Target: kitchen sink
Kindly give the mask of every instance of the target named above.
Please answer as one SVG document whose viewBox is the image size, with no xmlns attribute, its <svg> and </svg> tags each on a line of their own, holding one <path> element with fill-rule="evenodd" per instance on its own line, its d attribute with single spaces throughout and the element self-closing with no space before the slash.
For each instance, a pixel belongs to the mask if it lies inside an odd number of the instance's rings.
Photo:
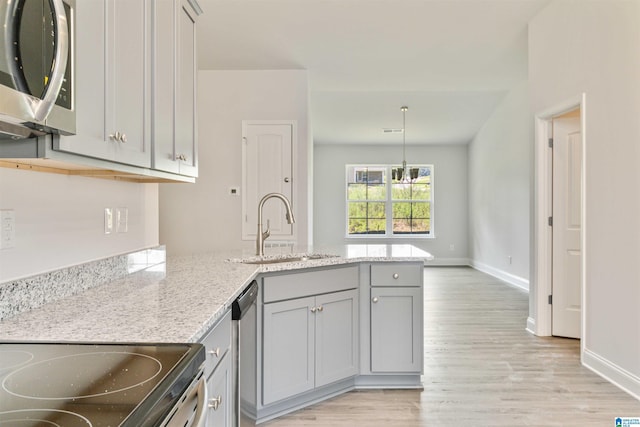
<svg viewBox="0 0 640 427">
<path fill-rule="evenodd" d="M 242 259 L 241 262 L 247 264 L 252 264 L 263 265 L 284 263 L 297 262 L 305 262 L 311 260 L 317 260 L 337 257 L 337 255 L 327 254 L 294 254 L 290 255 L 281 255 L 257 257 Z"/>
</svg>

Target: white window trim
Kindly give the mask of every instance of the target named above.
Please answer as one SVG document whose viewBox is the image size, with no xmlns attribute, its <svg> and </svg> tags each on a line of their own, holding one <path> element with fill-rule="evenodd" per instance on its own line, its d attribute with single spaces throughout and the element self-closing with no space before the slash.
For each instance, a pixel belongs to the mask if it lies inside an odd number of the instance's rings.
<svg viewBox="0 0 640 427">
<path fill-rule="evenodd" d="M 416 167 L 430 167 L 431 185 L 430 216 L 430 233 L 426 235 L 422 234 L 393 234 L 392 220 L 393 210 L 392 212 L 391 171 L 392 168 L 396 168 L 400 165 L 394 164 L 345 164 L 344 190 L 345 210 L 343 217 L 345 223 L 344 225 L 345 239 L 353 239 L 358 240 L 363 239 L 367 240 L 378 239 L 391 239 L 395 240 L 400 239 L 406 240 L 425 239 L 435 239 L 435 183 L 435 178 L 434 165 L 429 163 L 421 163 L 419 164 L 407 164 L 407 168 Z M 349 234 L 349 202 L 348 195 L 349 173 L 349 168 L 385 168 L 387 180 L 385 184 L 387 188 L 387 196 L 385 210 L 386 219 L 387 221 L 385 234 Z"/>
</svg>

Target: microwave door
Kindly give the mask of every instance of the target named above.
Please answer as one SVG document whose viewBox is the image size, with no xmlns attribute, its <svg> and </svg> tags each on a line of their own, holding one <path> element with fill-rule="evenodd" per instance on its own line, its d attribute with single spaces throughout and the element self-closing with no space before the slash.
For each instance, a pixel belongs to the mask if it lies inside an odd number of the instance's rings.
<svg viewBox="0 0 640 427">
<path fill-rule="evenodd" d="M 0 71 L 5 72 L 6 67 L 10 76 L 13 88 L 20 92 L 16 97 L 20 110 L 29 115 L 25 120 L 43 122 L 55 104 L 63 82 L 69 49 L 69 38 L 67 18 L 62 0 L 44 0 L 40 1 L 26 0 L 11 2 L 7 0 L 0 0 L 2 4 L 0 11 L 5 20 L 4 31 L 5 40 L 3 60 L 0 64 Z M 43 25 L 32 25 L 40 21 Z M 53 36 L 52 41 L 45 38 Z"/>
</svg>

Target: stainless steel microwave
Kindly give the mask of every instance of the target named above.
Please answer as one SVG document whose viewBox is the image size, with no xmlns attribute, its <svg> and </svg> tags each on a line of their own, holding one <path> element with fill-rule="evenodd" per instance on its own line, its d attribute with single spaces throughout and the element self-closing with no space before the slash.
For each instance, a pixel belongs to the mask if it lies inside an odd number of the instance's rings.
<svg viewBox="0 0 640 427">
<path fill-rule="evenodd" d="M 74 134 L 76 129 L 74 86 L 74 24 L 75 0 L 0 0 L 0 15 L 2 35 L 0 42 L 0 140 L 30 138 L 52 133 L 61 134 Z"/>
</svg>

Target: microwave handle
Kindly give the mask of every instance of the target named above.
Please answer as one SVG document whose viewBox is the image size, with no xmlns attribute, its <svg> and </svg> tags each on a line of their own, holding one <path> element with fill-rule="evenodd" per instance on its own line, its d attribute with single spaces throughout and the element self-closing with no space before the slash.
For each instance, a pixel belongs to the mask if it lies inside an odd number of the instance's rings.
<svg viewBox="0 0 640 427">
<path fill-rule="evenodd" d="M 62 0 L 48 0 L 53 8 L 53 14 L 55 18 L 55 47 L 54 66 L 49 83 L 42 100 L 36 100 L 32 107 L 35 120 L 42 122 L 44 121 L 54 106 L 63 82 L 69 51 L 69 28 L 63 2 Z"/>
</svg>

